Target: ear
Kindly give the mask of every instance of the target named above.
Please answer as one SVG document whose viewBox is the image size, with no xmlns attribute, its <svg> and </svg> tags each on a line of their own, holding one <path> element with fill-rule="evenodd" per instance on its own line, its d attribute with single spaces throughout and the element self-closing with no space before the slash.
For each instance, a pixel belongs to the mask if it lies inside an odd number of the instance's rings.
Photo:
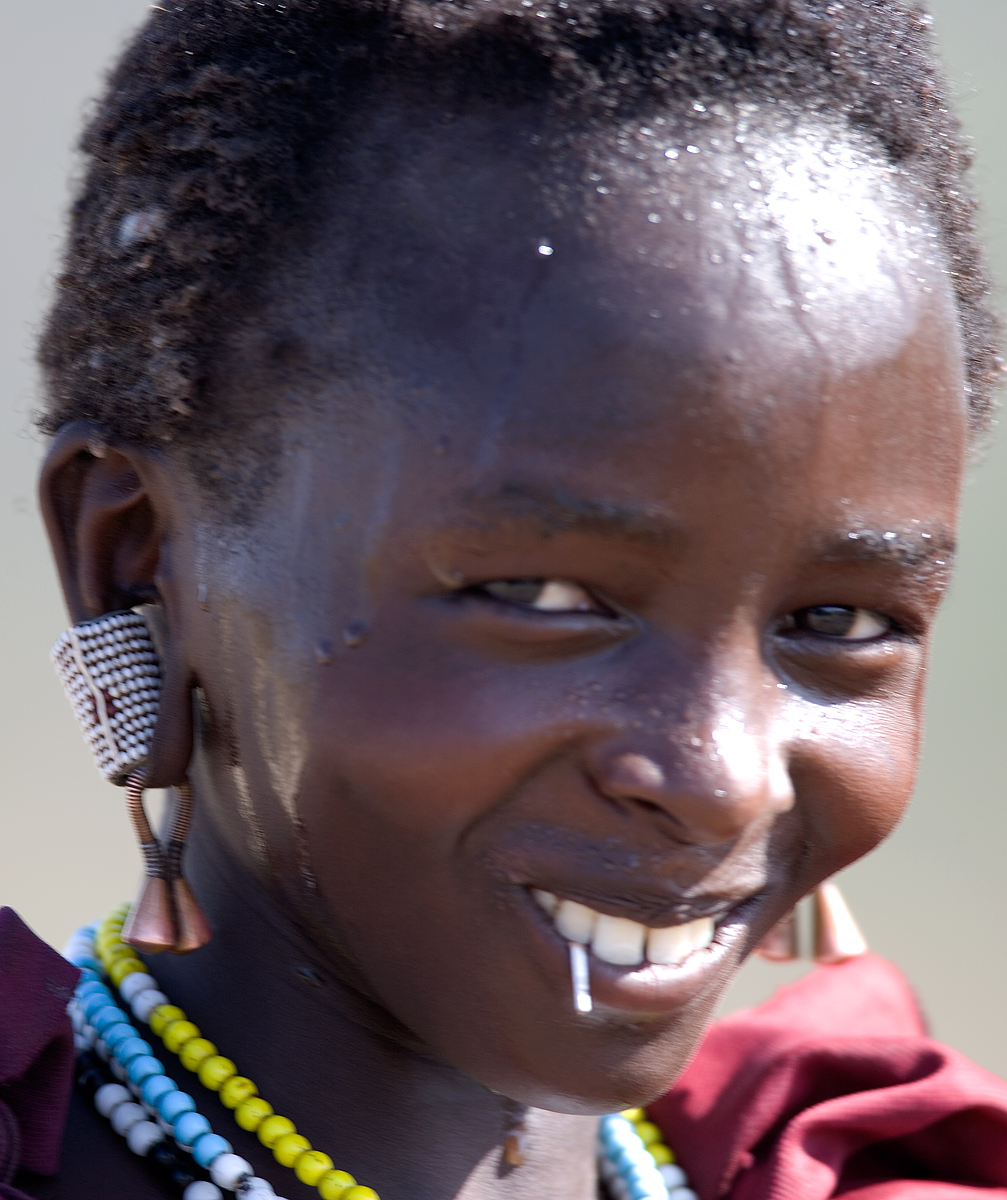
<svg viewBox="0 0 1007 1200">
<path fill-rule="evenodd" d="M 158 721 L 147 767 L 147 787 L 167 787 L 184 781 L 193 743 L 192 687 L 196 684 L 186 662 L 180 632 L 184 623 L 170 570 L 171 506 L 160 485 L 163 473 L 156 469 L 155 452 L 145 447 L 110 441 L 104 428 L 90 421 L 75 421 L 62 427 L 51 444 L 40 475 L 40 503 L 72 622 L 143 605 L 157 605 L 160 618 L 150 622 L 161 657 L 162 691 Z"/>
</svg>

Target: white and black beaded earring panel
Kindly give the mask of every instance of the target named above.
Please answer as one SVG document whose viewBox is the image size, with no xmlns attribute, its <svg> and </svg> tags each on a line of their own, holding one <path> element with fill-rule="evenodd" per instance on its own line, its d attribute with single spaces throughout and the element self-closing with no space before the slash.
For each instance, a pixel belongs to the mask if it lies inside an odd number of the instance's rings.
<svg viewBox="0 0 1007 1200">
<path fill-rule="evenodd" d="M 130 611 L 109 614 L 79 623 L 63 633 L 54 645 L 50 655 L 98 767 L 108 781 L 122 786 L 131 774 L 145 765 L 157 719 L 161 687 L 159 660 L 145 620 L 140 614 Z"/>
</svg>

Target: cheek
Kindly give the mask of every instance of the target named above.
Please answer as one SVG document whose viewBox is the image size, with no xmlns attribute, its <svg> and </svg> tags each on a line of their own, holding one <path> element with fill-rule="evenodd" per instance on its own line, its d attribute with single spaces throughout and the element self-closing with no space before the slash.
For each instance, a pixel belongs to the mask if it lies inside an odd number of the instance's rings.
<svg viewBox="0 0 1007 1200">
<path fill-rule="evenodd" d="M 353 801 L 343 813 L 352 824 L 368 818 L 381 823 L 387 837 L 406 836 L 448 842 L 514 788 L 554 750 L 583 732 L 584 724 L 560 680 L 545 690 L 536 668 L 476 666 L 442 646 L 429 653 L 415 646 L 362 652 L 358 659 L 333 668 L 333 685 L 319 694 L 312 717 L 309 737 L 313 773 L 325 798 L 325 808 L 344 808 L 337 794 L 352 793 Z"/>
<path fill-rule="evenodd" d="M 915 781 L 920 735 L 918 705 L 914 699 L 904 706 L 858 705 L 852 714 L 841 709 L 817 715 L 791 753 L 791 769 L 804 835 L 811 852 L 809 870 L 814 869 L 816 881 L 834 873 L 876 847 L 893 829 L 907 808 Z"/>
</svg>

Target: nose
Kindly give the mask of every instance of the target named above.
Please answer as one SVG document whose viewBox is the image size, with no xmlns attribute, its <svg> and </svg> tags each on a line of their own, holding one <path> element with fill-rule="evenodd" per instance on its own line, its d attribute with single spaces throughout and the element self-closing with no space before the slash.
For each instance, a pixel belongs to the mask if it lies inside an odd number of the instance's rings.
<svg viewBox="0 0 1007 1200">
<path fill-rule="evenodd" d="M 588 770 L 599 793 L 627 810 L 638 809 L 660 814 L 669 825 L 672 835 L 689 844 L 720 845 L 734 841 L 755 822 L 785 812 L 793 806 L 794 794 L 786 759 L 786 747 L 758 730 L 748 729 L 738 718 L 727 718 L 709 724 L 706 730 L 617 736 L 594 745 L 589 752 Z"/>
</svg>

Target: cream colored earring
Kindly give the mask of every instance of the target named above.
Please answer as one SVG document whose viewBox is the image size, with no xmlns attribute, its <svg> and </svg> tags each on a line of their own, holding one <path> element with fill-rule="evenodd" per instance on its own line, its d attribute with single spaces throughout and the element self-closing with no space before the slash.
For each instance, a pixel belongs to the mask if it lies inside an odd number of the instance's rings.
<svg viewBox="0 0 1007 1200">
<path fill-rule="evenodd" d="M 813 960 L 818 963 L 833 965 L 847 961 L 866 952 L 869 948 L 838 887 L 829 880 L 817 887 L 813 895 Z M 791 910 L 765 936 L 755 952 L 765 959 L 775 962 L 793 961 L 801 957 L 796 910 Z"/>
<path fill-rule="evenodd" d="M 138 612 L 112 613 L 80 623 L 65 631 L 54 645 L 50 655 L 100 771 L 109 782 L 127 788 L 127 804 L 146 864 L 146 875 L 123 929 L 123 940 L 151 954 L 166 950 L 185 954 L 209 942 L 212 933 L 181 872 L 181 860 L 192 812 L 191 790 L 185 781 L 174 789 L 170 834 L 163 844 L 154 836 L 143 805 L 144 769 L 157 720 L 161 689 L 159 659 L 146 622 Z"/>
</svg>

